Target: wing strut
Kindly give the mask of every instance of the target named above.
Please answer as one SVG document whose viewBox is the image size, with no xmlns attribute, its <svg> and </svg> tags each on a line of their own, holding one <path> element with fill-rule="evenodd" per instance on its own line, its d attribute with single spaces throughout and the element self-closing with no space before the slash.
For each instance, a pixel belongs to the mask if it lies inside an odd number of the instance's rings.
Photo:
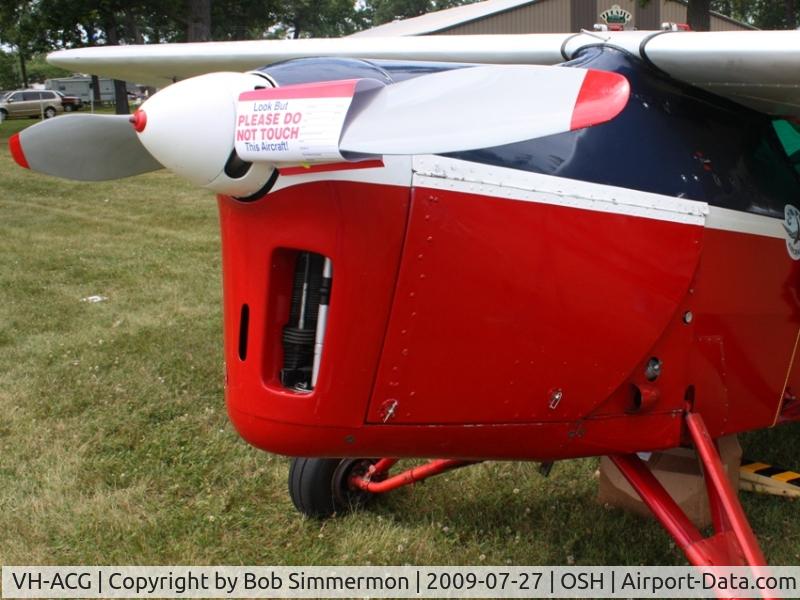
<svg viewBox="0 0 800 600">
<path fill-rule="evenodd" d="M 614 455 L 610 458 L 661 524 L 673 538 L 678 546 L 685 554 L 690 563 L 697 566 L 744 566 L 759 567 L 765 565 L 765 559 L 736 494 L 733 490 L 724 470 L 719 454 L 700 414 L 695 412 L 686 412 L 685 422 L 703 469 L 715 532 L 706 539 L 643 462 L 636 454 Z"/>
</svg>

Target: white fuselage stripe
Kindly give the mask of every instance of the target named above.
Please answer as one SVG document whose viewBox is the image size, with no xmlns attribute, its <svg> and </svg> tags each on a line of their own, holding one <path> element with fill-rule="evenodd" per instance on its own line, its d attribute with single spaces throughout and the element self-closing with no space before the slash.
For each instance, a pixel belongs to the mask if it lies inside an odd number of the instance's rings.
<svg viewBox="0 0 800 600">
<path fill-rule="evenodd" d="M 705 224 L 708 208 L 706 203 L 617 187 L 471 162 L 434 155 L 423 155 L 413 157 L 414 185 L 418 186 L 514 200 L 540 203 L 603 212 L 607 212 L 701 226 Z"/>
<path fill-rule="evenodd" d="M 708 205 L 704 202 L 618 187 L 489 165 L 434 155 L 384 157 L 385 167 L 314 173 L 279 177 L 275 190 L 315 181 L 348 181 L 398 186 L 413 186 L 447 190 L 501 199 L 539 203 L 703 226 L 707 228 L 781 239 L 786 239 L 782 219 Z"/>
<path fill-rule="evenodd" d="M 612 186 L 441 157 L 441 156 L 414 156 L 414 185 L 507 199 L 543 203 L 695 225 L 702 225 L 707 228 L 781 239 L 787 238 L 780 218 L 711 206 L 703 202 Z"/>
<path fill-rule="evenodd" d="M 706 224 L 707 228 L 762 236 L 783 239 L 787 237 L 783 227 L 783 219 L 763 215 L 711 206 L 709 212 Z"/>
</svg>

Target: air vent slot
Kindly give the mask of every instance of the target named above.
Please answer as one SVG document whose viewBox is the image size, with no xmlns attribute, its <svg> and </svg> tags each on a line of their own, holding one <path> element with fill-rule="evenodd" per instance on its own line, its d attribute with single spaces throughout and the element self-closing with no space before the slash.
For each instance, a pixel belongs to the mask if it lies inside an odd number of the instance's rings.
<svg viewBox="0 0 800 600">
<path fill-rule="evenodd" d="M 239 357 L 242 361 L 246 360 L 248 347 L 249 321 L 249 304 L 243 304 L 240 313 L 239 336 L 238 353 Z"/>
</svg>

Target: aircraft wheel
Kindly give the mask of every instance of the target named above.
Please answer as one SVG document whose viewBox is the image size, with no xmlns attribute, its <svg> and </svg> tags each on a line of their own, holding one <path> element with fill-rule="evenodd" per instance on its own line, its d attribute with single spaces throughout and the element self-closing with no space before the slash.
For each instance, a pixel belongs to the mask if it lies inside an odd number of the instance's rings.
<svg viewBox="0 0 800 600">
<path fill-rule="evenodd" d="M 361 490 L 352 489 L 348 482 L 349 477 L 354 473 L 364 472 L 375 461 L 368 459 L 341 459 L 293 458 L 289 473 L 289 490 L 292 501 L 298 511 L 309 517 L 316 518 L 326 518 L 338 513 L 355 509 L 364 505 L 373 495 Z"/>
</svg>

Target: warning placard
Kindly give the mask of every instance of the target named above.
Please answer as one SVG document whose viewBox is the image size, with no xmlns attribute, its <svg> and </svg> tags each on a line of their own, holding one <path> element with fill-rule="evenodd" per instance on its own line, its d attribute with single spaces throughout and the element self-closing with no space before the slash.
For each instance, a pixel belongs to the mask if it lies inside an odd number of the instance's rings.
<svg viewBox="0 0 800 600">
<path fill-rule="evenodd" d="M 238 155 L 245 161 L 265 161 L 283 164 L 316 163 L 334 162 L 344 160 L 339 151 L 339 139 L 359 80 L 349 80 L 296 85 L 248 91 L 240 95 L 237 107 L 235 135 L 235 148 Z"/>
</svg>

